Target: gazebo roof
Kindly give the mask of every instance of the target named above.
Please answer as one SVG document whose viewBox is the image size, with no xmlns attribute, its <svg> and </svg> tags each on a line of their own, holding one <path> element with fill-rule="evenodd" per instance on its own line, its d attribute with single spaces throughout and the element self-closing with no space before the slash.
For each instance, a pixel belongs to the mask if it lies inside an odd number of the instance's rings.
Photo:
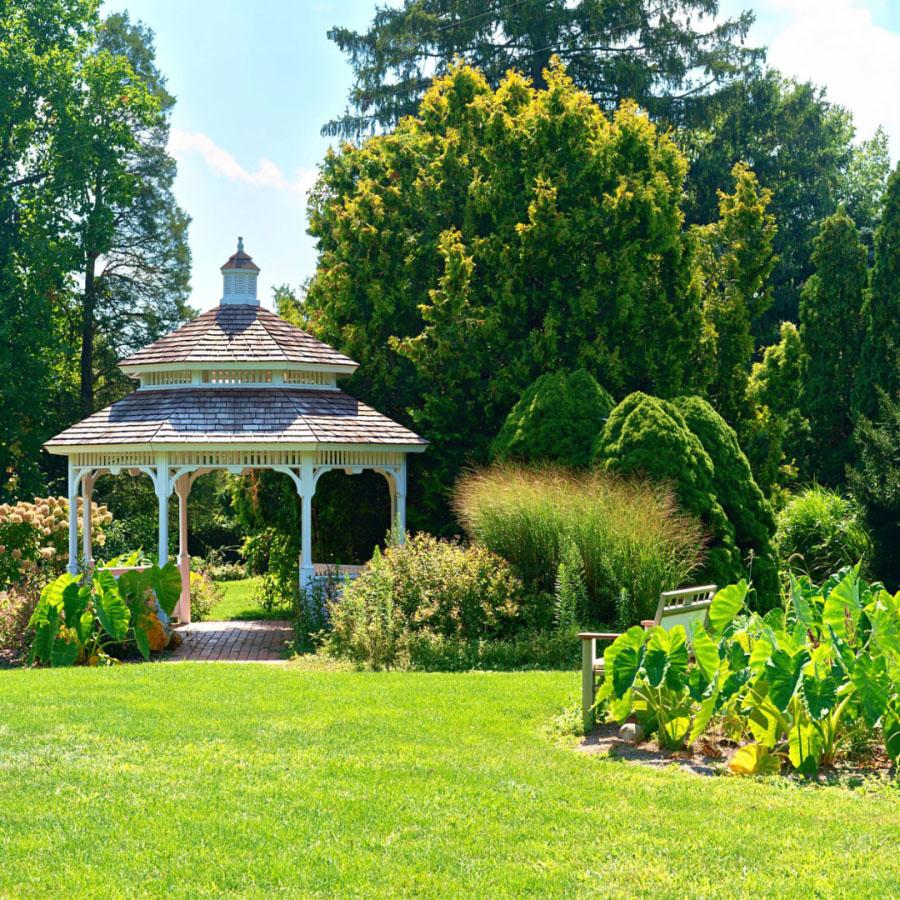
<svg viewBox="0 0 900 900">
<path fill-rule="evenodd" d="M 423 451 L 428 441 L 337 388 L 337 376 L 352 374 L 358 363 L 261 306 L 256 302 L 256 267 L 244 251 L 241 238 L 237 250 L 223 269 L 224 291 L 220 304 L 118 364 L 125 372 L 141 380 L 141 386 L 131 394 L 53 437 L 44 445 L 50 453 L 72 456 L 81 452 L 158 453 L 178 452 L 185 448 L 216 453 L 251 452 L 264 448 L 287 452 L 344 448 L 357 456 L 385 451 L 400 453 Z M 229 287 L 229 278 L 249 278 L 248 283 Z M 248 275 L 233 275 L 236 268 L 249 268 Z"/>
<path fill-rule="evenodd" d="M 285 388 L 211 390 L 207 388 L 140 390 L 81 421 L 47 442 L 47 450 L 60 453 L 71 447 L 126 445 L 132 447 L 139 445 L 163 449 L 168 446 L 189 444 L 220 445 L 276 444 L 375 445 L 390 448 L 424 449 L 427 441 L 358 400 L 338 390 L 308 390 Z"/>
<path fill-rule="evenodd" d="M 215 363 L 226 364 L 259 362 L 272 364 L 281 362 L 310 365 L 350 372 L 358 367 L 356 362 L 261 306 L 232 304 L 218 306 L 200 315 L 174 331 L 119 363 L 122 368 L 139 368 L 174 363 Z"/>
</svg>

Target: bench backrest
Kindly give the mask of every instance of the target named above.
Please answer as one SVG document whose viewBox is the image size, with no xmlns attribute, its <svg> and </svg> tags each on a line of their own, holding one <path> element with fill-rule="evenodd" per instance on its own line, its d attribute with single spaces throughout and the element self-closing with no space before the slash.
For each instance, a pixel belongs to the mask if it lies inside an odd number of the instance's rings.
<svg viewBox="0 0 900 900">
<path fill-rule="evenodd" d="M 668 630 L 678 624 L 683 625 L 690 641 L 691 633 L 691 626 L 698 621 L 705 625 L 710 605 L 717 590 L 717 585 L 705 585 L 664 592 L 661 594 L 655 618 L 656 624 Z"/>
</svg>

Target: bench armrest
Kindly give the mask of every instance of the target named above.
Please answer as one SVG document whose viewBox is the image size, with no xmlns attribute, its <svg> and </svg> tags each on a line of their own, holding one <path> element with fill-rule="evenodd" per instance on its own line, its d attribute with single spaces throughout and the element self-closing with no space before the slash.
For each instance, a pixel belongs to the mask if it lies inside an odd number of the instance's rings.
<svg viewBox="0 0 900 900">
<path fill-rule="evenodd" d="M 582 641 L 594 639 L 599 640 L 614 640 L 621 636 L 620 633 L 606 633 L 584 632 L 577 635 Z"/>
</svg>

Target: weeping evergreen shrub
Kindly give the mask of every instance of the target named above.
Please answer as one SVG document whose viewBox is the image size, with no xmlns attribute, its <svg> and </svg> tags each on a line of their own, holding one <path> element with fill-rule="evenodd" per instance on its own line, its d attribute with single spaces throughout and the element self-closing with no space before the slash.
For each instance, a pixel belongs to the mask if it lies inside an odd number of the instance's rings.
<svg viewBox="0 0 900 900">
<path fill-rule="evenodd" d="M 461 476 L 454 489 L 453 503 L 457 516 L 471 539 L 507 560 L 525 584 L 526 591 L 548 594 L 548 623 L 552 623 L 554 585 L 566 548 L 573 542 L 580 553 L 588 599 L 582 626 L 613 622 L 616 614 L 616 603 L 623 587 L 633 599 L 637 619 L 654 614 L 660 592 L 683 584 L 702 562 L 704 554 L 704 531 L 697 517 L 680 512 L 668 487 L 604 472 L 577 472 L 547 465 L 535 468 L 500 464 Z"/>
</svg>

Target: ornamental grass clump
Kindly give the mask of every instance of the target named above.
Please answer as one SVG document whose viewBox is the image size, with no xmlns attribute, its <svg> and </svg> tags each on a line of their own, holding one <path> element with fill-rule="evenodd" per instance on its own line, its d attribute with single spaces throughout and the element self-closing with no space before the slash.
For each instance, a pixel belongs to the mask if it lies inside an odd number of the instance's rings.
<svg viewBox="0 0 900 900">
<path fill-rule="evenodd" d="M 568 543 L 574 543 L 581 555 L 587 599 L 583 625 L 613 622 L 616 615 L 616 602 L 623 588 L 631 595 L 638 618 L 653 615 L 661 591 L 682 585 L 703 561 L 705 535 L 697 518 L 680 512 L 668 487 L 601 471 L 577 473 L 554 467 L 531 468 L 502 465 L 467 474 L 458 481 L 452 499 L 457 516 L 472 540 L 507 560 L 530 592 L 553 595 L 559 566 Z M 553 603 L 547 602 L 547 617 L 552 620 Z"/>
</svg>

